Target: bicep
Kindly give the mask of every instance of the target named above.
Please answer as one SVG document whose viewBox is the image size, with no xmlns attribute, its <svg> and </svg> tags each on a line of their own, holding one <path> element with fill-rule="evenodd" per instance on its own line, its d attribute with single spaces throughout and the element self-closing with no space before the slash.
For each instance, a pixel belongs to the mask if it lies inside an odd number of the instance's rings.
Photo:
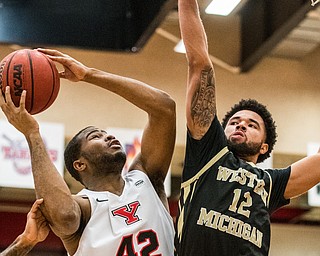
<svg viewBox="0 0 320 256">
<path fill-rule="evenodd" d="M 213 67 L 211 64 L 195 67 L 189 67 L 189 75 L 187 91 L 186 109 L 187 117 L 187 125 L 189 130 L 191 134 L 194 139 L 201 139 L 205 135 L 209 128 L 215 116 L 216 112 L 215 81 L 215 77 Z"/>
</svg>

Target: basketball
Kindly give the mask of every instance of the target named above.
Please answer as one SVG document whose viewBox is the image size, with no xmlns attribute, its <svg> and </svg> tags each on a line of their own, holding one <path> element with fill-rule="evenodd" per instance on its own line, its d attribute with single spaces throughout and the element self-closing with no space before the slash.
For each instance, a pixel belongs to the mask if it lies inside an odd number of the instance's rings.
<svg viewBox="0 0 320 256">
<path fill-rule="evenodd" d="M 49 108 L 57 98 L 60 88 L 60 80 L 58 71 L 54 63 L 46 55 L 35 50 L 27 49 L 21 49 L 13 52 L 7 55 L 0 63 L 0 88 L 4 94 L 6 86 L 10 86 L 10 90 L 13 103 L 18 107 L 20 102 L 20 97 L 23 90 L 27 90 L 25 105 L 27 111 L 32 115 L 40 113 Z"/>
</svg>

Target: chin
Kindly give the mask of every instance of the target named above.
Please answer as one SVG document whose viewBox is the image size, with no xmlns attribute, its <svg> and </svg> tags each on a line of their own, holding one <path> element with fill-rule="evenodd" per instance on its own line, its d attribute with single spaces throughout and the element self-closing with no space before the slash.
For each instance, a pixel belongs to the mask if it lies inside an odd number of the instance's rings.
<svg viewBox="0 0 320 256">
<path fill-rule="evenodd" d="M 123 166 L 126 162 L 127 158 L 126 153 L 121 150 L 121 151 L 115 154 L 115 159 L 114 157 L 115 162 L 123 163 Z"/>
<path fill-rule="evenodd" d="M 251 156 L 257 155 L 260 151 L 261 145 L 261 143 L 247 143 L 241 142 L 243 143 L 237 142 L 233 142 L 229 140 L 228 142 L 228 146 L 229 150 L 235 154 L 235 155 L 244 159 L 251 158 Z"/>
</svg>

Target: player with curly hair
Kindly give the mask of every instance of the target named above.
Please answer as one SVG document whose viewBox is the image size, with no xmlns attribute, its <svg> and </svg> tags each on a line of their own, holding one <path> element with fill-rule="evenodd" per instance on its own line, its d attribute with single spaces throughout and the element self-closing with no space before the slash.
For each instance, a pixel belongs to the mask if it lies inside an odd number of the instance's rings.
<svg viewBox="0 0 320 256">
<path fill-rule="evenodd" d="M 252 99 L 244 99 L 233 106 L 220 123 L 217 116 L 215 87 L 216 83 L 214 70 L 208 51 L 207 37 L 201 20 L 197 0 L 179 0 L 178 5 L 181 34 L 185 45 L 188 64 L 188 75 L 186 109 L 187 125 L 188 131 L 179 205 L 179 211 L 176 223 L 176 237 L 175 242 L 178 255 L 183 256 L 209 255 L 211 256 L 268 255 L 270 244 L 270 215 L 276 210 L 289 203 L 290 199 L 305 192 L 320 181 L 320 154 L 305 158 L 284 169 L 261 169 L 255 165 L 269 157 L 277 138 L 275 124 L 270 113 L 264 105 Z"/>
</svg>

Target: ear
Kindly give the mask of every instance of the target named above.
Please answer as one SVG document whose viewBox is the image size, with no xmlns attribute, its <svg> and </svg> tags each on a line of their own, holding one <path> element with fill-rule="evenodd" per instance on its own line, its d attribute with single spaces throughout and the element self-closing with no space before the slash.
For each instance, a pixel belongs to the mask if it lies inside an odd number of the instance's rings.
<svg viewBox="0 0 320 256">
<path fill-rule="evenodd" d="M 266 153 L 268 151 L 269 145 L 267 143 L 263 143 L 261 146 L 260 150 L 260 154 L 262 155 Z"/>
<path fill-rule="evenodd" d="M 79 159 L 73 162 L 73 166 L 76 170 L 80 172 L 85 170 L 87 166 L 86 163 Z"/>
</svg>

